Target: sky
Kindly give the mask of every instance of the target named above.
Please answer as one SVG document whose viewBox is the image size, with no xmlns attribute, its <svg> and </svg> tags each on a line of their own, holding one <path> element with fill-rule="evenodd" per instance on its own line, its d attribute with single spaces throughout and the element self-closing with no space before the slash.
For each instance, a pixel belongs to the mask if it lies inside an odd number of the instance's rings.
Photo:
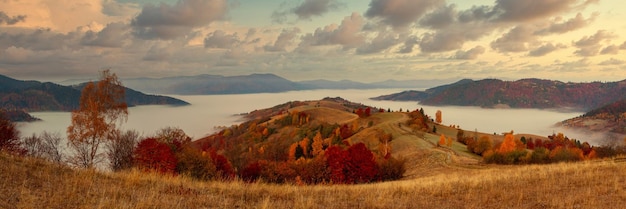
<svg viewBox="0 0 626 209">
<path fill-rule="evenodd" d="M 525 78 L 541 78 L 568 82 L 615 81 L 626 79 L 626 20 L 626 1 L 619 0 L 364 0 L 72 0 L 0 0 L 0 74 L 26 80 L 59 81 L 67 79 L 96 78 L 100 70 L 109 69 L 122 78 L 184 76 L 203 74 L 224 75 L 244 75 L 256 73 L 271 73 L 295 81 L 320 79 L 371 82 L 389 80 L 470 78 L 474 79 L 495 78 L 510 80 Z"/>
</svg>

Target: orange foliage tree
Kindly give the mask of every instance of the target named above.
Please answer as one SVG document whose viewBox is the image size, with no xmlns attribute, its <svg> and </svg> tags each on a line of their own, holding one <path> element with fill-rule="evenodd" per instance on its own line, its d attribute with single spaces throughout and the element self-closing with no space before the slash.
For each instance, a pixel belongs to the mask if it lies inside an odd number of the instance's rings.
<svg viewBox="0 0 626 209">
<path fill-rule="evenodd" d="M 128 114 L 124 88 L 121 84 L 116 75 L 108 70 L 102 71 L 100 80 L 96 83 L 90 82 L 86 84 L 81 93 L 79 108 L 71 113 L 71 125 L 67 128 L 68 138 L 68 147 L 74 151 L 74 156 L 70 159 L 70 163 L 82 168 L 92 168 L 103 159 L 102 152 L 98 149 L 109 140 L 112 140 L 117 130 L 117 122 L 125 120 Z"/>
<path fill-rule="evenodd" d="M 446 136 L 445 138 L 444 134 L 441 134 L 440 138 L 438 142 L 438 145 L 441 146 L 442 146 L 446 145 L 447 141 L 446 140 Z"/>
<path fill-rule="evenodd" d="M 437 110 L 436 115 L 435 113 L 436 117 L 435 122 L 438 123 L 442 123 L 442 112 L 439 110 Z"/>
<path fill-rule="evenodd" d="M 500 146 L 497 150 L 498 153 L 503 154 L 511 152 L 516 150 L 516 143 L 513 135 L 511 134 L 506 134 L 504 140 Z"/>
</svg>

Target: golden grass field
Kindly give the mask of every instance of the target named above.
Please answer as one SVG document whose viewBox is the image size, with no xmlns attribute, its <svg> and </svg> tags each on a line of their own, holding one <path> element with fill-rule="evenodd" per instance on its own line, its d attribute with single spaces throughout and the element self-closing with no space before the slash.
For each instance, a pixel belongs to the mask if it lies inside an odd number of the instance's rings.
<svg viewBox="0 0 626 209">
<path fill-rule="evenodd" d="M 75 170 L 36 159 L 21 158 L 1 153 L 0 158 L 0 208 L 604 208 L 620 208 L 626 206 L 626 164 L 610 160 L 563 164 L 511 166 L 492 166 L 476 169 L 445 169 L 440 173 L 398 181 L 361 185 L 318 185 L 314 186 L 276 185 L 261 183 L 248 184 L 237 180 L 229 182 L 202 182 L 183 177 L 173 177 L 132 171 L 117 173 L 106 173 L 89 170 Z"/>
</svg>

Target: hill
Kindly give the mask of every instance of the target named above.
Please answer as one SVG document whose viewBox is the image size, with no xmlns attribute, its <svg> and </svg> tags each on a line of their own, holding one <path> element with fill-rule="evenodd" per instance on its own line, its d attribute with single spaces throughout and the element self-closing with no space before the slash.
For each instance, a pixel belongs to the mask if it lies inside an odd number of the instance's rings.
<svg viewBox="0 0 626 209">
<path fill-rule="evenodd" d="M 49 82 L 27 81 L 22 81 L 0 75 L 0 105 L 3 109 L 12 110 L 41 111 L 70 111 L 78 107 L 81 91 L 84 84 L 73 86 L 65 86 Z M 188 103 L 184 101 L 170 97 L 144 94 L 126 87 L 126 101 L 129 106 L 157 104 L 180 105 L 187 105 Z"/>
<path fill-rule="evenodd" d="M 467 80 L 462 80 L 456 83 L 432 88 L 425 91 L 408 91 L 395 94 L 380 96 L 372 99 L 385 100 L 399 100 L 420 101 L 420 103 L 428 105 L 448 105 L 494 107 L 529 108 L 573 108 L 589 110 L 622 99 L 626 99 L 626 80 L 616 82 L 600 83 L 602 82 L 580 83 L 576 83 L 537 79 L 525 79 L 514 81 L 505 81 L 494 79 L 485 79 L 477 81 Z"/>
<path fill-rule="evenodd" d="M 571 128 L 588 133 L 613 133 L 614 138 L 622 139 L 626 134 L 626 100 L 620 100 L 590 111 L 581 116 L 573 118 L 563 121 L 557 125 Z"/>
</svg>

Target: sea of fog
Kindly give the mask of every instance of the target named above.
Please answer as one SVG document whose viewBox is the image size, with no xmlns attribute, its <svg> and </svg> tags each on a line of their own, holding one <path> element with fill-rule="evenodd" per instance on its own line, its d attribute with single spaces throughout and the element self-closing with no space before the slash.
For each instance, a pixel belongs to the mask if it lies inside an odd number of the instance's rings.
<svg viewBox="0 0 626 209">
<path fill-rule="evenodd" d="M 327 97 L 341 97 L 351 101 L 385 109 L 400 110 L 424 108 L 426 113 L 434 117 L 436 110 L 442 110 L 443 124 L 453 124 L 467 130 L 475 130 L 488 133 L 501 133 L 513 130 L 517 133 L 527 133 L 545 136 L 557 132 L 565 131 L 552 126 L 557 122 L 581 115 L 583 112 L 531 109 L 488 109 L 476 107 L 442 106 L 429 106 L 421 105 L 416 102 L 382 101 L 371 100 L 368 98 L 404 91 L 402 89 L 349 90 L 321 90 L 295 91 L 279 93 L 244 94 L 232 95 L 201 95 L 195 96 L 169 95 L 186 101 L 192 104 L 187 106 L 141 106 L 129 108 L 129 116 L 127 122 L 123 124 L 122 128 L 135 130 L 144 136 L 152 135 L 159 129 L 170 126 L 181 128 L 189 135 L 196 139 L 214 133 L 217 126 L 228 126 L 242 122 L 242 117 L 237 115 L 259 109 L 267 108 L 290 101 L 317 100 Z M 44 131 L 61 134 L 64 138 L 66 130 L 70 123 L 70 112 L 33 112 L 32 115 L 41 119 L 42 121 L 27 123 L 17 123 L 23 136 L 29 136 L 34 133 L 38 134 Z M 566 135 L 573 136 L 566 131 Z"/>
</svg>

